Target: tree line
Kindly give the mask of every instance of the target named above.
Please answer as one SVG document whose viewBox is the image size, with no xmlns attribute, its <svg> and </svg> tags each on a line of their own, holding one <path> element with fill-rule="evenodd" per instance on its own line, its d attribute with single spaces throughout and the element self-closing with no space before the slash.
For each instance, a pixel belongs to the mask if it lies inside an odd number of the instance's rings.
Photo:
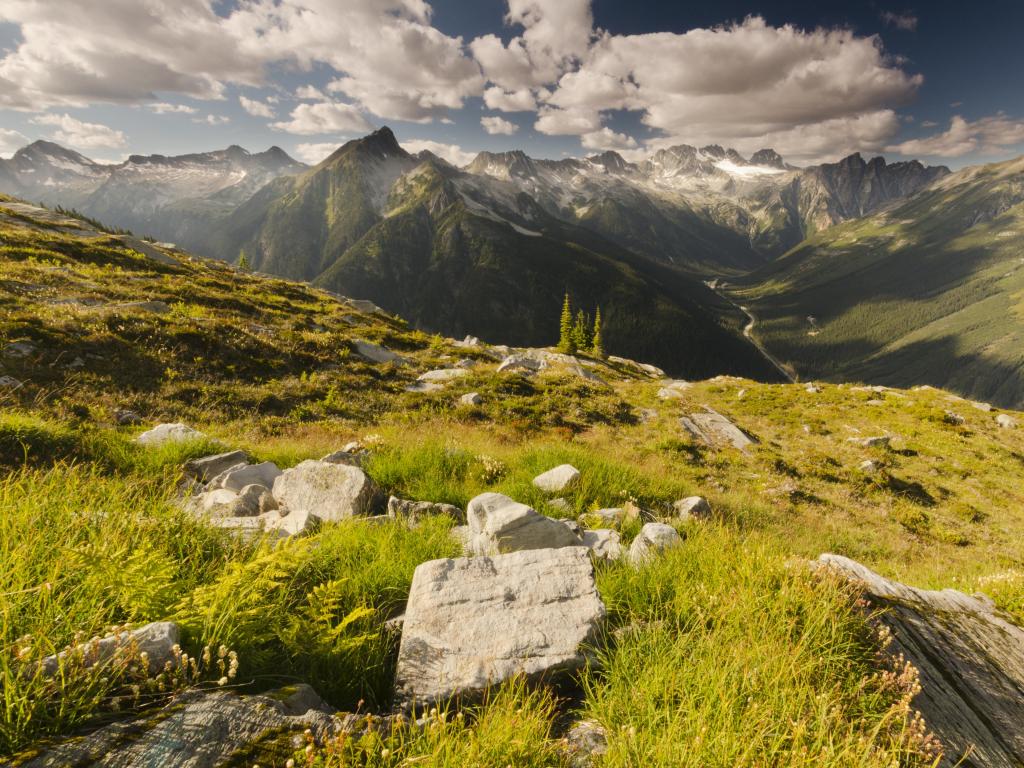
<svg viewBox="0 0 1024 768">
<path fill-rule="evenodd" d="M 596 308 L 593 320 L 580 307 L 574 315 L 570 296 L 566 291 L 560 321 L 560 329 L 558 347 L 559 351 L 566 354 L 584 353 L 599 358 L 604 358 L 605 354 L 603 344 L 600 307 Z"/>
</svg>

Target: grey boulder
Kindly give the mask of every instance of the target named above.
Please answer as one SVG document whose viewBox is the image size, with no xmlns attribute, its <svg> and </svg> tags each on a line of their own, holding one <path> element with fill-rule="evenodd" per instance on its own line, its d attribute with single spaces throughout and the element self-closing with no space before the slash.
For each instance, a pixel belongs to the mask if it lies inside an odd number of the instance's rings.
<svg viewBox="0 0 1024 768">
<path fill-rule="evenodd" d="M 248 456 L 244 451 L 237 450 L 190 460 L 184 464 L 183 469 L 186 476 L 204 483 L 230 468 L 248 462 Z"/>
<path fill-rule="evenodd" d="M 415 570 L 407 604 L 396 674 L 396 698 L 400 705 L 440 702 L 456 696 L 474 699 L 490 687 L 519 674 L 533 680 L 576 670 L 586 664 L 585 648 L 596 640 L 606 611 L 595 586 L 593 568 L 585 547 L 533 550 L 496 556 L 437 560 L 423 563 Z"/>
<path fill-rule="evenodd" d="M 333 522 L 352 517 L 371 514 L 378 492 L 371 479 L 359 467 L 308 460 L 286 470 L 274 480 L 273 495 L 281 506 L 290 510 L 305 510 L 326 522 Z"/>
<path fill-rule="evenodd" d="M 541 515 L 529 506 L 498 493 L 484 493 L 471 500 L 466 511 L 470 530 L 470 551 L 475 554 L 487 555 L 525 550 L 580 546 L 582 542 L 579 537 L 561 521 Z"/>
<path fill-rule="evenodd" d="M 182 423 L 163 423 L 139 435 L 134 439 L 138 444 L 150 447 L 157 447 L 167 444 L 194 441 L 205 438 L 204 434 Z"/>
<path fill-rule="evenodd" d="M 541 474 L 533 479 L 533 485 L 546 492 L 556 493 L 571 489 L 577 485 L 581 477 L 579 470 L 569 464 L 563 464 Z"/>
<path fill-rule="evenodd" d="M 713 513 L 709 503 L 704 497 L 698 496 L 691 496 L 674 502 L 672 506 L 675 517 L 682 520 L 696 519 L 701 520 L 709 519 Z"/>
<path fill-rule="evenodd" d="M 632 543 L 629 552 L 629 561 L 635 565 L 639 565 L 649 561 L 662 552 L 681 543 L 681 538 L 676 530 L 667 524 L 653 522 L 645 524 Z"/>
</svg>

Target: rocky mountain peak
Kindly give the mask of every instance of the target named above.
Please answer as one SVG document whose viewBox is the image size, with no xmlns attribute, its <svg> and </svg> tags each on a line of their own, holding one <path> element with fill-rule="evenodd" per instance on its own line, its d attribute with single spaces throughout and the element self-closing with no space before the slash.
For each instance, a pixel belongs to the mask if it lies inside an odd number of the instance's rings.
<svg viewBox="0 0 1024 768">
<path fill-rule="evenodd" d="M 770 167 L 780 169 L 786 169 L 786 165 L 781 155 L 773 149 L 769 148 L 764 148 L 759 150 L 752 155 L 750 160 L 751 164 L 758 166 Z"/>
<path fill-rule="evenodd" d="M 499 153 L 480 152 L 469 165 L 466 170 L 472 173 L 484 174 L 501 178 L 527 178 L 535 176 L 537 171 L 534 161 L 521 150 L 513 150 Z"/>
<path fill-rule="evenodd" d="M 609 173 L 621 173 L 626 171 L 631 166 L 624 158 L 615 151 L 609 150 L 602 153 L 588 157 L 589 162 L 603 167 Z"/>
</svg>

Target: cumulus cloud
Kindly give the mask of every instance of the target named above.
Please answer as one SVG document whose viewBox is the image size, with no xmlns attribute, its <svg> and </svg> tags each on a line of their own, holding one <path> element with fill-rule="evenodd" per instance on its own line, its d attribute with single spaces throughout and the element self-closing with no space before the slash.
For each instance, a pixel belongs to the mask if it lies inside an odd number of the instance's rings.
<svg viewBox="0 0 1024 768">
<path fill-rule="evenodd" d="M 272 123 L 271 127 L 277 130 L 300 135 L 312 135 L 334 133 L 362 133 L 372 130 L 372 126 L 356 106 L 347 103 L 325 101 L 311 104 L 305 103 L 297 105 L 291 112 L 290 120 Z"/>
<path fill-rule="evenodd" d="M 486 89 L 483 95 L 485 105 L 490 109 L 507 112 L 526 111 L 536 110 L 536 101 L 533 94 L 529 89 L 507 92 L 502 87 L 494 86 Z"/>
<path fill-rule="evenodd" d="M 299 87 L 295 92 L 295 97 L 302 100 L 312 100 L 321 101 L 329 99 L 322 91 L 315 87 L 310 85 L 305 85 Z"/>
<path fill-rule="evenodd" d="M 59 143 L 82 149 L 115 148 L 122 146 L 127 142 L 123 132 L 101 124 L 85 122 L 72 117 L 67 113 L 59 115 L 55 114 L 45 114 L 31 119 L 34 124 L 46 126 L 54 126 L 58 129 L 51 134 L 51 138 Z"/>
<path fill-rule="evenodd" d="M 269 104 L 240 95 L 239 100 L 241 107 L 250 115 L 260 117 L 271 118 L 275 117 L 275 113 Z"/>
<path fill-rule="evenodd" d="M 155 102 L 147 105 L 150 110 L 157 114 L 172 114 L 176 113 L 185 114 L 194 114 L 198 111 L 195 107 L 179 104 L 173 104 L 165 102 Z"/>
<path fill-rule="evenodd" d="M 311 165 L 315 165 L 325 159 L 343 144 L 343 141 L 339 140 L 338 141 L 330 142 L 301 143 L 296 146 L 293 154 L 301 161 Z"/>
<path fill-rule="evenodd" d="M 917 16 L 909 12 L 899 13 L 888 11 L 883 11 L 880 15 L 883 22 L 887 25 L 905 31 L 916 31 L 919 20 Z"/>
<path fill-rule="evenodd" d="M 481 118 L 480 122 L 487 133 L 493 135 L 512 135 L 518 131 L 518 125 L 497 116 L 486 116 Z"/>
<path fill-rule="evenodd" d="M 401 142 L 402 147 L 411 154 L 426 150 L 440 157 L 453 165 L 460 167 L 468 164 L 474 159 L 475 153 L 465 151 L 460 146 L 431 140 L 420 140 L 406 140 Z"/>
<path fill-rule="evenodd" d="M 18 25 L 21 42 L 0 57 L 0 106 L 36 110 L 55 105 L 84 105 L 96 102 L 139 102 L 153 99 L 155 93 L 177 93 L 203 99 L 223 98 L 226 83 L 255 86 L 263 84 L 269 64 L 282 63 L 305 70 L 326 64 L 340 75 L 334 87 L 379 116 L 424 120 L 461 105 L 465 97 L 482 93 L 483 81 L 478 64 L 467 54 L 461 38 L 444 35 L 430 24 L 431 7 L 422 0 L 249 0 L 222 16 L 215 12 L 215 0 L 86 0 L 63 4 L 58 14 L 47 0 L 6 0 L 0 6 L 0 21 Z"/>
<path fill-rule="evenodd" d="M 23 146 L 29 143 L 27 138 L 22 134 L 16 130 L 0 128 L 0 157 L 8 157 Z"/>
<path fill-rule="evenodd" d="M 550 135 L 581 135 L 591 133 L 600 129 L 601 125 L 601 120 L 597 110 L 542 108 L 534 127 L 539 132 Z"/>
<path fill-rule="evenodd" d="M 214 126 L 226 124 L 230 122 L 230 118 L 222 115 L 209 114 L 203 117 L 193 118 L 193 123 L 204 124 Z"/>
<path fill-rule="evenodd" d="M 888 147 L 887 151 L 909 156 L 954 158 L 975 152 L 986 155 L 997 154 L 1011 147 L 1024 144 L 1024 120 L 1014 120 L 1001 113 L 969 122 L 959 115 L 953 117 L 948 130 L 928 137 L 913 139 Z"/>
<path fill-rule="evenodd" d="M 631 150 L 636 149 L 638 145 L 635 139 L 623 133 L 616 132 L 607 126 L 602 129 L 582 135 L 581 142 L 584 148 L 601 151 L 610 150 Z"/>
</svg>

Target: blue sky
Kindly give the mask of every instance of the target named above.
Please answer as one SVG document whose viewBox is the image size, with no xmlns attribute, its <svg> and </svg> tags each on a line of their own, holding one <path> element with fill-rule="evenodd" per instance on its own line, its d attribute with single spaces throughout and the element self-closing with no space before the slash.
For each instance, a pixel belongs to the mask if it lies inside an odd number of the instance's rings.
<svg viewBox="0 0 1024 768">
<path fill-rule="evenodd" d="M 255 151 L 275 144 L 312 163 L 339 144 L 381 125 L 390 125 L 408 149 L 429 148 L 460 163 L 479 151 L 522 148 L 534 156 L 557 157 L 614 149 L 633 159 L 672 143 L 719 143 L 747 154 L 769 145 L 797 164 L 837 159 L 852 151 L 959 166 L 1014 156 L 1024 151 L 1024 45 L 1024 4 L 1017 2 L 846 3 L 766 2 L 677 3 L 611 0 L 149 0 L 5 0 L 0 6 L 0 157 L 37 138 L 51 139 L 101 160 L 117 161 L 132 153 L 181 154 L 239 144 Z"/>
</svg>

